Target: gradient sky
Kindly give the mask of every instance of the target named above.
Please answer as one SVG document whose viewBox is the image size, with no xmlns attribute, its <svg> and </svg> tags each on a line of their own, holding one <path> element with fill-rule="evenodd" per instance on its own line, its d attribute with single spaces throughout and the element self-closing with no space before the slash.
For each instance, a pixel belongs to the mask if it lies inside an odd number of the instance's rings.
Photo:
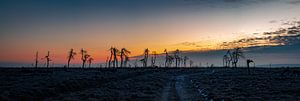
<svg viewBox="0 0 300 101">
<path fill-rule="evenodd" d="M 78 53 L 81 48 L 87 49 L 89 54 L 95 59 L 95 62 L 104 62 L 108 54 L 108 49 L 112 46 L 120 48 L 125 47 L 132 51 L 132 56 L 141 55 L 145 47 L 162 53 L 165 48 L 171 51 L 177 48 L 188 51 L 189 50 L 199 51 L 221 49 L 222 42 L 233 42 L 237 40 L 261 37 L 264 37 L 264 32 L 275 32 L 280 28 L 288 28 L 300 21 L 300 0 L 71 0 L 0 0 L 0 43 L 1 47 L 0 60 L 1 63 L 33 63 L 35 52 L 39 50 L 40 56 L 45 56 L 47 51 L 50 51 L 54 63 L 65 63 L 68 50 L 73 47 Z M 280 45 L 277 43 L 273 44 L 267 40 L 265 43 L 269 45 Z M 260 46 L 262 43 L 256 43 L 250 46 Z M 80 58 L 76 58 L 76 63 L 80 62 Z"/>
</svg>

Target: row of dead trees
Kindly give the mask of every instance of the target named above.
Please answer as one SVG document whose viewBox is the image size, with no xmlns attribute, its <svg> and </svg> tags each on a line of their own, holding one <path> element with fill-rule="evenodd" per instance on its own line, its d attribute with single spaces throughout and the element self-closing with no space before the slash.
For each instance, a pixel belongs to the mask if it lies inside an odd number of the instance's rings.
<svg viewBox="0 0 300 101">
<path fill-rule="evenodd" d="M 82 63 L 82 68 L 84 68 L 85 67 L 87 62 L 88 62 L 88 67 L 91 67 L 92 61 L 95 60 L 91 57 L 92 56 L 88 54 L 86 50 L 82 49 L 80 51 Z M 75 55 L 78 54 L 73 50 L 75 49 L 70 49 L 69 53 L 68 51 L 67 63 L 66 67 L 69 67 L 70 65 L 71 60 L 75 59 Z M 46 64 L 45 62 L 47 68 L 48 68 L 50 63 L 52 60 L 50 58 L 50 52 L 48 51 L 46 56 L 43 58 L 40 59 L 44 60 L 45 58 L 46 62 Z M 36 52 L 35 59 L 35 68 L 39 67 L 38 66 L 39 60 L 39 56 L 38 52 Z"/>
<path fill-rule="evenodd" d="M 128 67 L 128 62 L 130 61 L 130 57 L 128 56 L 132 53 L 128 50 L 129 49 L 123 48 L 120 50 L 115 47 L 112 47 L 108 50 L 110 51 L 110 55 L 111 56 L 107 57 L 105 67 Z M 165 49 L 163 54 L 159 54 L 162 56 L 165 55 L 165 59 L 164 66 L 167 67 L 187 67 L 187 61 L 190 59 L 186 56 L 181 56 L 180 53 L 181 53 L 179 49 L 176 50 L 169 53 L 167 50 L 168 49 Z M 150 52 L 150 50 L 148 48 L 144 50 L 142 57 L 142 58 L 138 61 L 142 63 L 142 67 L 161 67 L 161 65 L 157 66 L 157 61 L 158 55 L 156 51 L 152 51 L 151 55 Z M 87 63 L 88 63 L 88 67 L 91 67 L 91 65 L 94 59 L 91 56 L 87 51 L 82 48 L 79 53 L 81 56 L 82 66 L 80 67 L 85 68 Z M 71 61 L 75 59 L 75 56 L 78 54 L 73 50 L 75 49 L 70 49 L 68 53 L 67 60 L 67 65 L 63 66 L 69 68 L 70 66 Z M 48 68 L 51 61 L 53 61 L 50 58 L 50 52 L 48 51 L 47 55 L 41 59 L 46 61 L 45 64 L 47 68 Z M 37 68 L 39 63 L 39 54 L 40 53 L 36 52 L 35 59 L 35 68 Z M 190 62 L 190 66 L 191 68 L 194 62 L 191 59 Z M 148 59 L 150 59 L 150 61 L 151 65 L 148 65 Z M 135 63 L 135 67 L 137 67 L 137 63 Z M 120 58 L 120 62 L 119 64 L 119 60 Z M 131 67 L 130 63 L 129 66 L 130 67 Z M 174 64 L 175 62 L 175 66 Z"/>
<path fill-rule="evenodd" d="M 243 52 L 241 48 L 235 48 L 232 50 L 228 50 L 224 56 L 223 57 L 223 66 L 226 67 L 230 67 L 237 68 L 237 64 L 241 58 L 244 58 L 245 59 L 244 53 Z M 252 62 L 255 68 L 255 63 L 254 61 L 250 59 L 246 59 L 246 61 L 249 75 L 250 73 L 250 65 Z"/>
<path fill-rule="evenodd" d="M 50 58 L 50 53 L 48 50 L 47 55 L 40 59 L 42 60 L 46 60 L 46 63 L 45 64 L 48 69 L 50 62 L 51 61 L 52 61 Z M 39 56 L 38 52 L 36 52 L 35 59 L 35 66 L 37 69 L 39 61 Z"/>
<path fill-rule="evenodd" d="M 189 58 L 187 56 L 181 57 L 180 55 L 180 51 L 181 50 L 177 49 L 174 51 L 174 55 L 173 56 L 169 54 L 167 50 L 166 49 L 164 50 L 165 54 L 165 67 L 171 67 L 173 62 L 175 61 L 175 67 L 181 67 L 183 65 L 185 68 L 186 66 L 186 62 L 187 62 Z M 192 60 L 191 62 L 190 60 L 190 67 L 193 63 Z"/>
<path fill-rule="evenodd" d="M 125 48 L 123 48 L 120 50 L 114 47 L 112 47 L 109 49 L 110 53 L 110 57 L 107 58 L 106 63 L 106 67 L 123 67 L 127 67 L 127 64 L 130 59 L 129 58 L 129 54 L 131 54 L 131 52 Z M 173 62 L 175 61 L 175 67 L 179 67 L 183 65 L 184 66 L 186 67 L 186 63 L 188 59 L 187 55 L 186 57 L 185 55 L 183 58 L 179 56 L 180 52 L 178 48 L 175 52 L 174 50 L 174 55 L 169 55 L 168 51 L 166 49 L 164 50 L 165 54 L 165 67 L 171 67 Z M 150 61 L 151 64 L 150 67 L 158 67 L 156 64 L 157 57 L 158 55 L 156 51 L 152 51 L 152 53 L 149 52 L 151 51 L 147 48 L 146 48 L 143 53 L 142 57 L 139 61 L 142 63 L 142 67 L 149 67 L 148 63 L 148 59 L 152 59 Z M 120 66 L 119 65 L 118 56 L 120 59 Z"/>
<path fill-rule="evenodd" d="M 86 64 L 86 61 L 88 63 L 88 67 L 91 67 L 91 65 L 94 59 L 92 58 L 90 54 L 87 53 L 87 50 L 84 50 L 83 47 L 80 51 L 82 64 L 82 68 L 85 68 Z M 68 69 L 69 68 L 71 60 L 73 60 L 76 54 L 77 53 L 73 50 L 75 49 L 70 49 L 70 51 L 68 53 L 68 57 L 67 57 L 68 59 L 67 64 Z"/>
<path fill-rule="evenodd" d="M 184 67 L 186 67 L 186 63 L 188 59 L 188 57 L 187 56 L 181 57 L 180 58 L 180 53 L 179 49 L 178 49 L 173 52 L 174 54 L 175 55 L 170 55 L 167 50 L 167 49 L 164 50 L 165 58 L 165 64 L 164 62 L 165 67 L 171 67 L 174 61 L 175 61 L 175 67 L 179 67 L 182 66 L 182 63 Z M 143 67 L 148 67 L 147 63 L 149 62 L 147 61 L 149 56 L 149 50 L 148 48 L 144 50 L 144 59 L 143 57 L 140 61 L 143 63 Z M 151 67 L 159 67 L 156 65 L 156 61 L 157 55 L 156 51 L 154 51 L 152 52 L 151 63 Z"/>
<path fill-rule="evenodd" d="M 107 58 L 105 67 L 127 67 L 127 65 L 130 59 L 129 54 L 130 56 L 131 52 L 125 48 L 123 48 L 120 50 L 114 47 L 109 48 L 110 53 L 110 57 Z M 174 62 L 175 62 L 175 67 L 183 67 L 181 66 L 187 67 L 187 62 L 189 59 L 187 56 L 182 57 L 180 54 L 181 53 L 179 49 L 174 50 L 176 51 L 170 52 L 173 54 L 170 54 L 166 49 L 164 50 L 165 58 L 164 67 L 172 67 Z M 228 50 L 226 54 L 223 57 L 223 66 L 226 67 L 232 67 L 236 68 L 238 63 L 241 58 L 245 58 L 241 48 L 236 48 L 232 50 Z M 156 64 L 157 57 L 158 55 L 156 51 L 152 51 L 152 54 L 150 54 L 150 50 L 148 49 L 149 48 L 145 49 L 143 54 L 142 56 L 143 58 L 139 60 L 142 64 L 143 67 L 148 67 L 148 60 L 151 55 L 150 62 L 151 63 L 150 67 L 158 67 Z M 80 52 L 82 64 L 82 68 L 84 68 L 86 64 L 87 63 L 88 63 L 88 67 L 91 67 L 92 62 L 94 59 L 88 54 L 86 50 L 82 49 L 81 48 Z M 74 59 L 76 54 L 78 54 L 73 50 L 75 49 L 70 49 L 69 53 L 68 51 L 67 63 L 66 67 L 70 67 L 70 62 Z M 50 53 L 49 50 L 46 56 L 42 58 L 42 60 L 46 59 L 46 64 L 45 62 L 46 67 L 50 67 L 49 66 L 50 61 L 52 61 L 50 58 Z M 36 69 L 38 67 L 39 59 L 38 52 L 36 52 L 35 65 Z M 255 64 L 253 60 L 247 59 L 247 67 L 249 67 L 250 63 L 251 63 Z M 192 67 L 193 63 L 193 62 L 194 61 L 190 60 L 190 67 Z M 119 60 L 117 59 L 120 59 L 120 66 L 119 64 Z"/>
<path fill-rule="evenodd" d="M 110 57 L 108 57 L 106 61 L 106 66 L 104 67 L 118 67 L 119 63 L 118 62 L 118 55 L 120 58 L 120 63 L 121 61 L 120 66 L 121 67 L 126 67 L 129 60 L 129 56 L 131 53 L 130 51 L 125 48 L 123 48 L 120 50 L 116 49 L 118 48 L 112 47 L 108 50 L 110 51 Z"/>
</svg>

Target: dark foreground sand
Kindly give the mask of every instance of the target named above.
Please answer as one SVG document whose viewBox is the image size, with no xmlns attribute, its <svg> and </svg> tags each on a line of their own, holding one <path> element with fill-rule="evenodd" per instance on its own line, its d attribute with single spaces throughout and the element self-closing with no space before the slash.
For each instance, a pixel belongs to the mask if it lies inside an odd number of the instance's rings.
<svg viewBox="0 0 300 101">
<path fill-rule="evenodd" d="M 16 68 L 1 68 L 0 71 L 0 101 L 59 101 L 63 100 L 70 101 L 213 101 L 240 101 L 250 100 L 253 101 L 272 101 L 276 100 L 291 101 L 300 101 L 300 68 L 275 68 L 271 69 L 267 68 L 261 68 L 251 69 L 251 74 L 248 74 L 247 69 L 243 68 L 232 69 L 230 68 L 191 68 L 187 69 L 171 68 L 137 68 L 100 69 L 78 69 L 74 68 L 72 69 L 56 68 L 48 69 Z"/>
</svg>

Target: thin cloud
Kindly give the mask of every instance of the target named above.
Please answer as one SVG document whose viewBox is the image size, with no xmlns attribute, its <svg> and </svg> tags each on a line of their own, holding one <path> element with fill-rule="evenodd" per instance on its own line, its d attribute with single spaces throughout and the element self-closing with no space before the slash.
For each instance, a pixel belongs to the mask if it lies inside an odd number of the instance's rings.
<svg viewBox="0 0 300 101">
<path fill-rule="evenodd" d="M 240 46 L 247 47 L 264 46 L 270 46 L 285 45 L 289 45 L 300 44 L 300 26 L 299 22 L 295 22 L 296 25 L 286 28 L 282 28 L 276 31 L 270 32 L 266 32 L 262 33 L 262 36 L 258 37 L 249 38 L 245 38 L 230 42 L 224 42 L 220 45 L 225 48 L 242 47 Z M 289 24 L 290 26 L 290 23 Z"/>
<path fill-rule="evenodd" d="M 271 20 L 271 21 L 268 22 L 270 23 L 277 23 L 279 21 L 275 20 Z"/>
<path fill-rule="evenodd" d="M 296 5 L 300 4 L 300 0 L 288 0 L 287 3 L 290 4 Z"/>
<path fill-rule="evenodd" d="M 288 21 L 290 22 L 285 22 L 281 25 L 286 26 L 287 23 L 289 26 L 289 27 L 285 28 L 279 28 L 278 30 L 270 32 L 256 33 L 254 33 L 252 34 L 258 37 L 252 37 L 244 38 L 228 42 L 224 42 L 210 47 L 210 45 L 206 43 L 205 46 L 205 47 L 209 47 L 212 49 L 207 48 L 205 48 L 209 50 L 220 49 L 229 49 L 237 47 L 247 47 L 266 46 L 271 46 L 286 45 L 290 45 L 299 44 L 300 42 L 300 21 Z M 204 47 L 202 47 L 203 43 L 204 42 L 181 42 L 183 43 L 176 44 L 174 45 L 179 46 L 193 47 L 196 49 L 204 49 Z M 289 25 L 294 25 L 292 26 Z"/>
<path fill-rule="evenodd" d="M 182 42 L 184 43 L 179 43 L 178 45 L 190 46 L 194 46 L 198 43 L 194 42 Z"/>
</svg>

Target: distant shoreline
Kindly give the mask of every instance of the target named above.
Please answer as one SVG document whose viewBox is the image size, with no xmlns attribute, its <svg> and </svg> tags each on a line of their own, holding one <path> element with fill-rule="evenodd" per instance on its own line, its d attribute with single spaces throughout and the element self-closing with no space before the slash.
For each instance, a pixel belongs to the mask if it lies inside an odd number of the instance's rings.
<svg viewBox="0 0 300 101">
<path fill-rule="evenodd" d="M 109 67 L 110 68 L 106 67 L 92 67 L 88 68 L 74 67 L 67 68 L 65 67 L 48 67 L 50 68 L 42 67 L 37 67 L 39 68 L 31 67 L 0 67 L 0 69 L 247 69 L 247 67 L 239 67 L 235 68 L 229 67 L 231 68 L 225 67 L 115 67 L 117 68 Z M 281 67 L 270 67 L 275 69 L 278 68 L 300 68 L 300 67 L 292 67 L 285 66 Z M 250 69 L 251 69 L 258 68 L 256 69 L 263 68 L 271 68 L 269 67 L 250 67 Z"/>
</svg>

